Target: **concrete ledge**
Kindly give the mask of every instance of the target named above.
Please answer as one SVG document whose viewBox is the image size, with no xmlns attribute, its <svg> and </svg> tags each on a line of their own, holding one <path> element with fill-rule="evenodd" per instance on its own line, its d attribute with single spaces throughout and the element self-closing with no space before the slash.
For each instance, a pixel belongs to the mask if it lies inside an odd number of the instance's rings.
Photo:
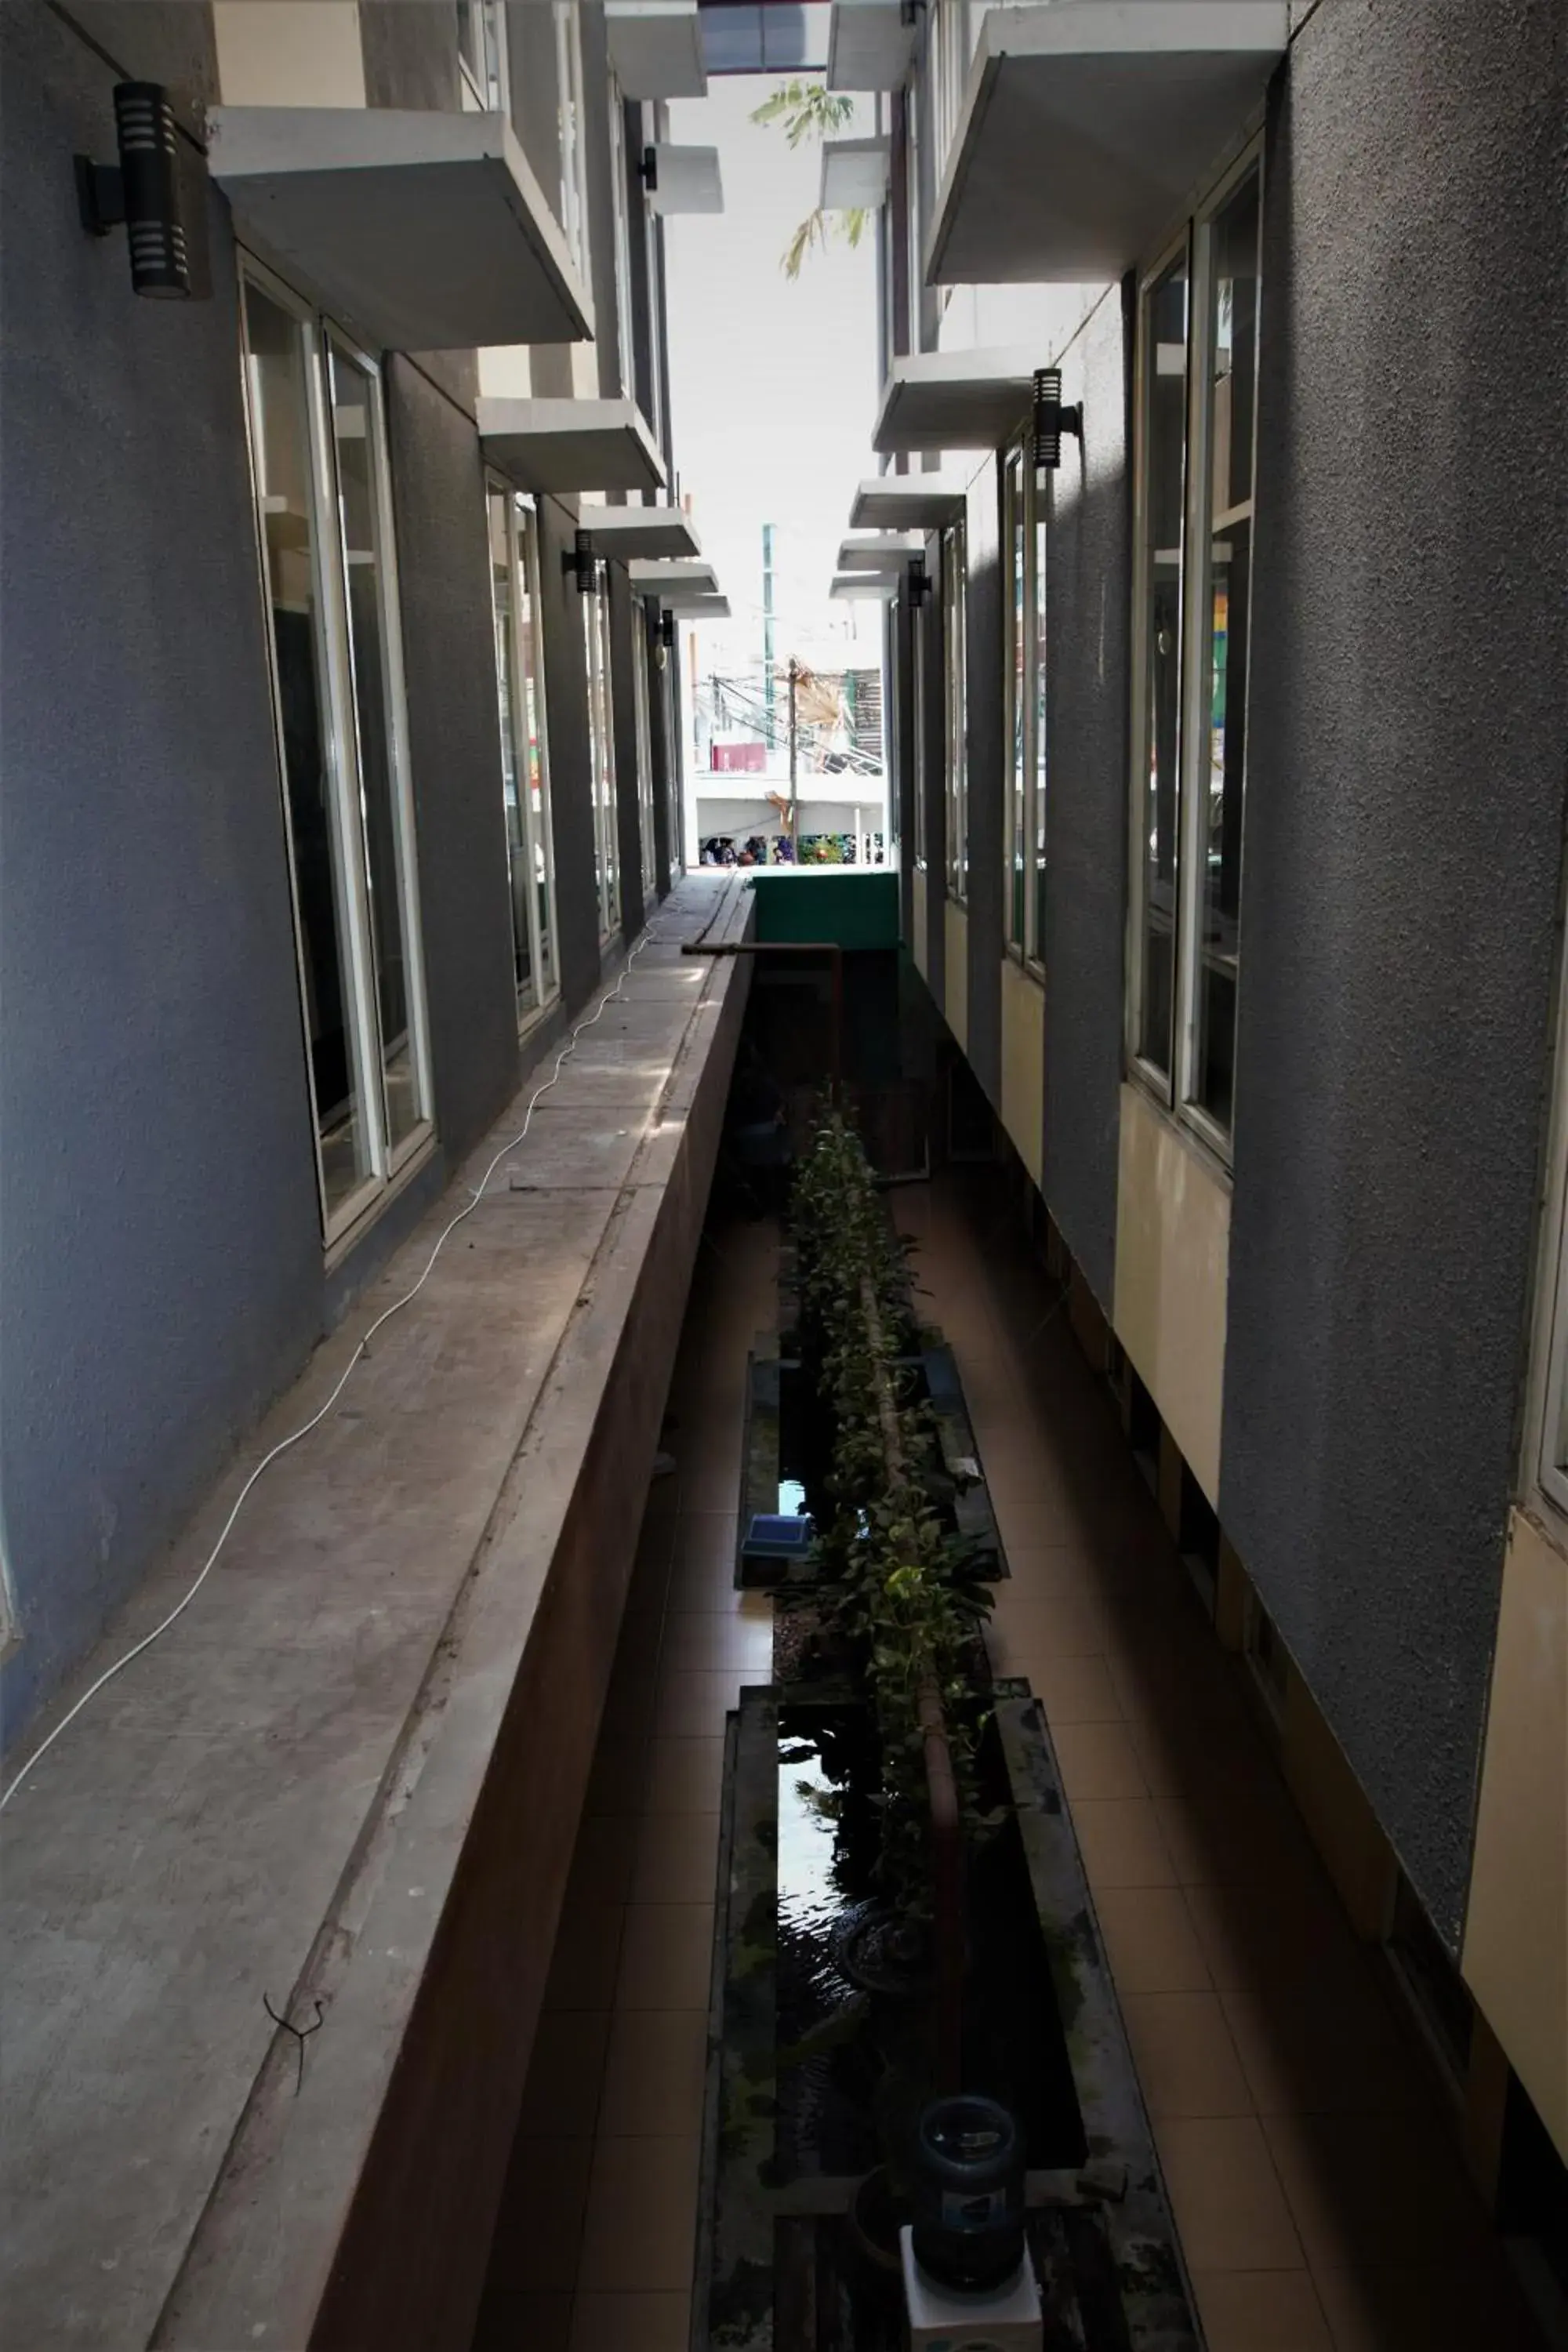
<svg viewBox="0 0 1568 2352">
<path fill-rule="evenodd" d="M 742 935 L 750 905 L 732 886 L 690 877 L 659 912 L 651 946 L 473 1216 L 454 1235 L 421 1297 L 379 1339 L 331 1420 L 259 1484 L 211 1580 L 186 1616 L 67 1733 L 5 1816 L 7 2326 L 17 2344 L 424 2347 L 468 2341 L 552 1944 L 710 1179 L 750 961 L 682 958 L 681 939 Z M 363 1328 L 416 1274 L 460 1194 L 438 1206 L 259 1435 L 250 1461 L 320 1402 Z M 248 1460 L 84 1672 L 79 1686 L 166 1610 L 208 1548 Z M 324 2021 L 304 2047 L 267 2021 L 262 1995 L 296 2022 Z M 474 1157 L 471 1177 L 521 1122 L 520 1103 Z"/>
</svg>

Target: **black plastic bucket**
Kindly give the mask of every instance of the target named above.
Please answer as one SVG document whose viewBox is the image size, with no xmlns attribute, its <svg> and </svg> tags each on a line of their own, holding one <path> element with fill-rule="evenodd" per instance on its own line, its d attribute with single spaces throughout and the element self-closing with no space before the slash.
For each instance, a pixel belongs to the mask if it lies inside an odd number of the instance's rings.
<svg viewBox="0 0 1568 2352">
<path fill-rule="evenodd" d="M 1018 2273 L 1025 2253 L 1025 2147 L 1012 2115 L 997 2102 L 981 2096 L 956 2096 L 934 2102 L 921 2116 L 915 2149 L 913 2250 L 917 2263 L 935 2284 L 974 2293 L 1004 2286 Z"/>
</svg>

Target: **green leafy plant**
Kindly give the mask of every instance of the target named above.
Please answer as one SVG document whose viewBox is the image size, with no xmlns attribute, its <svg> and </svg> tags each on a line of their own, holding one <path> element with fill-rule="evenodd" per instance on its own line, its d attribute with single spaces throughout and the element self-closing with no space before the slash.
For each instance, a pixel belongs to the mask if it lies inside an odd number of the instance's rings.
<svg viewBox="0 0 1568 2352">
<path fill-rule="evenodd" d="M 792 152 L 809 140 L 819 142 L 853 121 L 855 100 L 849 96 L 829 92 L 822 82 L 795 79 L 786 83 L 752 113 L 750 120 L 759 125 L 780 124 Z M 809 252 L 839 237 L 853 248 L 861 243 L 872 215 L 863 207 L 831 213 L 818 206 L 798 225 L 781 259 L 780 268 L 790 280 L 797 279 Z"/>
</svg>

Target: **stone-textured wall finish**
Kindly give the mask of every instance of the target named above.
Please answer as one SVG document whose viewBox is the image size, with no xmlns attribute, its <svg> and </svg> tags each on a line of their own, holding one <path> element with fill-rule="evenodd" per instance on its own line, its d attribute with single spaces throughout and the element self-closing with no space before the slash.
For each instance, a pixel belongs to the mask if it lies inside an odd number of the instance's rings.
<svg viewBox="0 0 1568 2352">
<path fill-rule="evenodd" d="M 1000 525 L 997 466 L 988 461 L 969 486 L 966 518 L 966 689 L 968 821 L 968 906 L 967 1055 L 994 1108 L 1000 1110 L 1002 1097 L 1000 964 L 1003 931 L 1003 784 L 1004 735 Z"/>
<path fill-rule="evenodd" d="M 1481 11 L 1402 0 L 1324 0 L 1300 33 L 1271 109 L 1266 209 L 1257 574 L 1221 1517 L 1439 1929 L 1457 1942 L 1468 1869 L 1483 1713 L 1496 1622 L 1532 1244 L 1563 835 L 1568 630 L 1563 594 L 1568 508 L 1562 432 L 1568 407 L 1568 18 L 1557 0 L 1497 0 Z"/>
<path fill-rule="evenodd" d="M 1050 482 L 1047 562 L 1047 596 L 1045 1199 L 1052 1215 L 1106 1314 L 1114 1296 L 1129 786 L 1127 623 L 1131 551 L 1130 422 L 1132 289 L 1110 290 L 1062 356 L 1065 400 L 1084 405 L 1084 441 L 1064 437 L 1061 467 Z"/>
<path fill-rule="evenodd" d="M 226 1454 L 301 1359 L 319 1326 L 321 1256 L 287 862 L 241 407 L 235 268 L 225 205 L 207 206 L 215 294 L 205 302 L 163 304 L 132 295 L 124 237 L 88 238 L 77 216 L 71 154 L 113 155 L 112 68 L 49 10 L 0 9 L 0 129 L 5 158 L 0 557 L 8 586 L 2 647 L 4 811 L 0 1217 L 5 1343 L 0 1376 L 4 1528 L 22 1641 L 5 1669 L 5 1712 L 9 1734 L 92 1638 Z"/>
<path fill-rule="evenodd" d="M 361 0 L 360 16 L 367 103 L 373 107 L 410 110 L 455 110 L 461 103 L 456 11 L 450 0 Z"/>
<path fill-rule="evenodd" d="M 388 426 L 397 540 L 411 762 L 416 801 L 420 891 L 437 1128 L 449 1161 L 462 1156 L 516 1088 L 518 1058 L 506 841 L 481 459 L 472 422 L 413 362 L 394 355 L 387 365 Z"/>
<path fill-rule="evenodd" d="M 619 398 L 632 380 L 631 355 L 621 347 L 624 326 L 618 315 L 616 251 L 616 247 L 614 155 L 608 100 L 609 68 L 603 0 L 579 0 L 589 201 L 588 230 L 598 388 L 602 397 Z"/>
<path fill-rule="evenodd" d="M 542 498 L 538 504 L 541 615 L 562 990 L 566 1007 L 574 1010 L 586 999 L 598 981 L 600 967 L 584 625 L 579 592 L 563 569 L 563 557 L 574 542 L 577 518 L 554 498 Z"/>
</svg>

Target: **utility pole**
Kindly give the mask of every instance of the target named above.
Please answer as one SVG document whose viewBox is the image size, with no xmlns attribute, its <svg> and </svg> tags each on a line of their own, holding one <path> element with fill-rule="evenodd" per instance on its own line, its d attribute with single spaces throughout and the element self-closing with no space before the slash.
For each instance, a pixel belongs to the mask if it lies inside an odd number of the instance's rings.
<svg viewBox="0 0 1568 2352">
<path fill-rule="evenodd" d="M 788 734 L 789 754 L 790 824 L 792 848 L 797 864 L 799 845 L 797 753 L 797 685 L 800 666 L 793 655 L 788 667 Z"/>
<path fill-rule="evenodd" d="M 766 737 L 771 749 L 775 742 L 774 720 L 774 696 L 773 525 L 766 521 L 763 526 L 763 669 L 766 719 Z"/>
</svg>

